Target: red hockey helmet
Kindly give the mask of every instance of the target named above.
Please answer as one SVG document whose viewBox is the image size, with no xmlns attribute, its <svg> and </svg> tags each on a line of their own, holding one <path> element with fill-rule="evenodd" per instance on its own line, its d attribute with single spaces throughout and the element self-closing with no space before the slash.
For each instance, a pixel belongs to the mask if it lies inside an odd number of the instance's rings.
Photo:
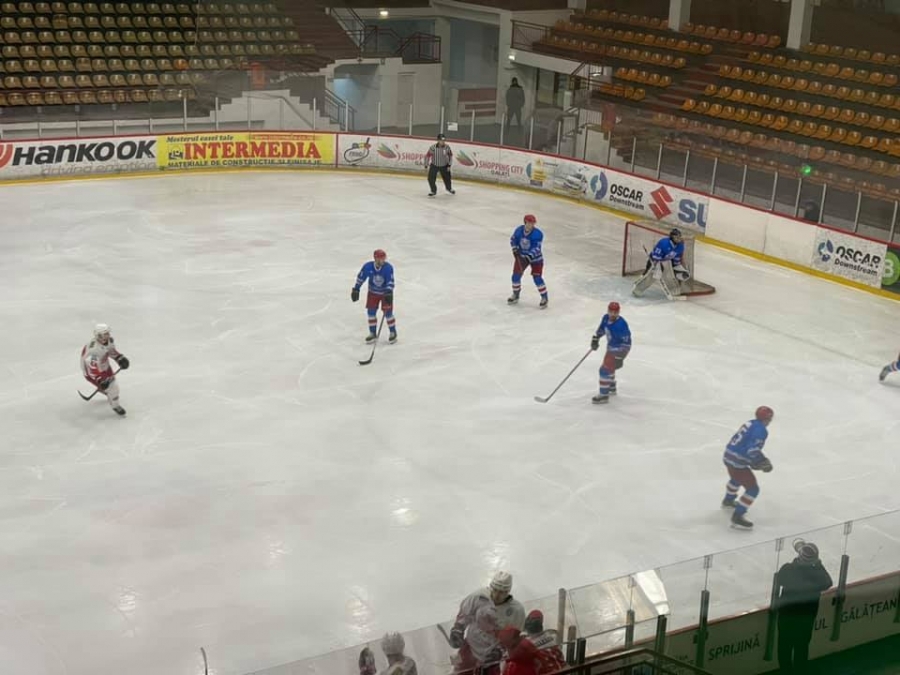
<svg viewBox="0 0 900 675">
<path fill-rule="evenodd" d="M 617 301 L 613 301 L 609 303 L 608 308 L 608 312 L 616 312 L 616 313 L 620 312 L 620 305 Z"/>
<path fill-rule="evenodd" d="M 774 415 L 774 411 L 767 406 L 761 406 L 757 408 L 755 414 L 755 418 L 767 424 L 773 419 Z"/>
<path fill-rule="evenodd" d="M 529 223 L 527 222 L 536 223 L 536 218 L 533 214 L 528 214 L 524 216 L 524 222 Z"/>
<path fill-rule="evenodd" d="M 384 260 L 387 256 L 385 251 L 381 249 L 375 249 L 373 256 L 375 260 L 380 259 Z"/>
</svg>

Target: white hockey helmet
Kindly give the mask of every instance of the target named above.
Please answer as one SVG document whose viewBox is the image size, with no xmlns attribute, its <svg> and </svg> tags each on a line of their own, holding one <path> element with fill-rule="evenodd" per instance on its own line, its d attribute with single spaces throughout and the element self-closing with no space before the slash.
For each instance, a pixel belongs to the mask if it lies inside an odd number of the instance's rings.
<svg viewBox="0 0 900 675">
<path fill-rule="evenodd" d="M 98 338 L 104 334 L 109 335 L 110 331 L 110 327 L 106 324 L 103 323 L 99 323 L 94 326 L 93 333 L 94 338 Z"/>
<path fill-rule="evenodd" d="M 397 632 L 389 632 L 382 638 L 381 645 L 383 651 L 386 656 L 397 655 L 402 655 L 405 648 L 405 641 L 402 635 Z"/>
<path fill-rule="evenodd" d="M 510 593 L 512 589 L 513 578 L 511 574 L 505 571 L 497 571 L 494 575 L 490 583 L 490 590 L 499 592 Z"/>
</svg>

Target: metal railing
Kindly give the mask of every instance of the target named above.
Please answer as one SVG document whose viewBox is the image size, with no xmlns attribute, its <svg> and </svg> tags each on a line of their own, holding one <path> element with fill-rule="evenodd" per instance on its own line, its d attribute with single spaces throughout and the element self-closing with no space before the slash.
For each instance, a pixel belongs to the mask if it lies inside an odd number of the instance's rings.
<svg viewBox="0 0 900 675">
<path fill-rule="evenodd" d="M 414 63 L 430 63 L 441 62 L 441 37 L 428 33 L 416 32 L 404 37 L 392 29 L 373 25 L 369 25 L 347 32 L 358 47 L 360 57 L 401 57 L 405 62 Z"/>
</svg>

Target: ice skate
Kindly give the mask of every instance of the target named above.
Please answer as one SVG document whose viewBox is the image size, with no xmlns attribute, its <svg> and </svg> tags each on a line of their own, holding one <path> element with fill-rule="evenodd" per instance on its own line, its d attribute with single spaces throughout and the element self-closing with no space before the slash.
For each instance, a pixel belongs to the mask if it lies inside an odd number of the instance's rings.
<svg viewBox="0 0 900 675">
<path fill-rule="evenodd" d="M 436 192 L 431 192 L 427 195 L 430 197 L 432 197 L 436 196 Z"/>
<path fill-rule="evenodd" d="M 880 373 L 879 377 L 879 381 L 883 382 L 891 371 L 890 367 L 889 366 L 885 366 Z"/>
<path fill-rule="evenodd" d="M 722 508 L 732 508 L 732 509 L 736 507 L 736 499 L 730 499 L 726 497 L 723 500 L 721 504 Z"/>
<path fill-rule="evenodd" d="M 366 344 L 370 344 L 373 342 L 377 339 L 377 335 L 374 333 L 370 333 L 365 339 Z"/>
<path fill-rule="evenodd" d="M 607 404 L 609 401 L 609 396 L 602 394 L 598 394 L 591 398 L 593 404 Z"/>
<path fill-rule="evenodd" d="M 738 529 L 748 530 L 753 528 L 753 523 L 746 519 L 744 514 L 735 512 L 731 517 L 732 527 Z"/>
<path fill-rule="evenodd" d="M 454 189 L 449 189 L 447 190 L 449 194 L 454 195 L 456 194 Z"/>
<path fill-rule="evenodd" d="M 389 340 L 389 344 L 395 344 L 397 341 L 398 337 L 396 332 L 395 331 L 390 333 Z"/>
<path fill-rule="evenodd" d="M 514 291 L 512 295 L 507 299 L 508 304 L 512 305 L 513 304 L 517 304 L 519 300 L 520 294 L 520 292 L 516 291 Z"/>
<path fill-rule="evenodd" d="M 539 304 L 539 308 L 542 309 L 546 309 L 548 305 L 548 297 L 544 296 L 545 297 L 542 297 Z"/>
<path fill-rule="evenodd" d="M 115 406 L 114 408 L 113 406 L 113 411 L 117 413 L 119 416 L 123 416 L 127 415 L 125 409 L 120 406 Z"/>
</svg>

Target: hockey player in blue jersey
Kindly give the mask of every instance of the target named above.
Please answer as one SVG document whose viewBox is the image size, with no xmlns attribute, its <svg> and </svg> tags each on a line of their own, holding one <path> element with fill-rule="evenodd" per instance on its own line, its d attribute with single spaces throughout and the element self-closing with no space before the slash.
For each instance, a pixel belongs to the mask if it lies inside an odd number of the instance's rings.
<svg viewBox="0 0 900 675">
<path fill-rule="evenodd" d="M 530 266 L 533 279 L 541 298 L 539 306 L 542 310 L 548 306 L 548 295 L 545 283 L 542 276 L 543 264 L 542 248 L 543 234 L 536 226 L 536 219 L 534 215 L 525 215 L 523 223 L 515 229 L 510 239 L 510 244 L 515 261 L 512 276 L 512 294 L 508 299 L 508 304 L 514 304 L 518 303 L 521 290 L 521 280 L 525 269 Z"/>
<path fill-rule="evenodd" d="M 393 266 L 386 261 L 386 252 L 378 248 L 373 255 L 373 261 L 366 262 L 361 268 L 351 292 L 351 301 L 358 302 L 360 294 L 360 289 L 363 283 L 368 283 L 368 292 L 366 302 L 366 307 L 368 318 L 369 334 L 366 338 L 366 343 L 373 342 L 377 337 L 376 331 L 377 323 L 376 313 L 380 305 L 390 332 L 389 342 L 394 343 L 397 339 L 395 320 L 393 313 L 393 297 L 395 280 Z"/>
<path fill-rule="evenodd" d="M 755 419 L 747 422 L 736 432 L 727 445 L 723 458 L 729 475 L 729 480 L 726 486 L 726 494 L 721 506 L 734 509 L 731 520 L 735 527 L 749 529 L 753 527 L 753 523 L 747 520 L 745 516 L 749 508 L 758 496 L 760 490 L 753 471 L 760 470 L 767 473 L 773 470 L 772 464 L 762 452 L 768 436 L 767 428 L 774 416 L 773 410 L 765 405 L 756 409 Z M 742 486 L 745 491 L 738 500 L 737 495 Z"/>
<path fill-rule="evenodd" d="M 614 301 L 608 304 L 608 313 L 603 316 L 601 322 L 591 340 L 591 349 L 595 351 L 599 348 L 599 341 L 601 337 L 605 336 L 607 340 L 607 350 L 602 364 L 599 370 L 599 390 L 597 395 L 592 398 L 593 404 L 603 404 L 608 403 L 609 397 L 617 394 L 617 387 L 615 371 L 623 367 L 624 361 L 632 346 L 632 339 L 629 327 L 625 319 L 620 316 L 620 304 Z"/>
<path fill-rule="evenodd" d="M 896 372 L 900 371 L 900 355 L 898 355 L 897 361 L 890 363 L 883 368 L 880 373 L 879 377 L 879 381 L 884 381 L 890 372 Z"/>
<path fill-rule="evenodd" d="M 685 251 L 685 244 L 681 231 L 677 229 L 672 229 L 667 237 L 659 240 L 654 248 L 649 254 L 644 273 L 634 284 L 632 292 L 634 296 L 641 296 L 654 281 L 658 280 L 669 299 L 678 294 L 677 284 L 672 284 L 666 278 L 666 266 L 671 265 L 671 272 L 677 282 L 687 281 L 690 277 L 690 273 L 683 263 L 683 258 Z"/>
</svg>

